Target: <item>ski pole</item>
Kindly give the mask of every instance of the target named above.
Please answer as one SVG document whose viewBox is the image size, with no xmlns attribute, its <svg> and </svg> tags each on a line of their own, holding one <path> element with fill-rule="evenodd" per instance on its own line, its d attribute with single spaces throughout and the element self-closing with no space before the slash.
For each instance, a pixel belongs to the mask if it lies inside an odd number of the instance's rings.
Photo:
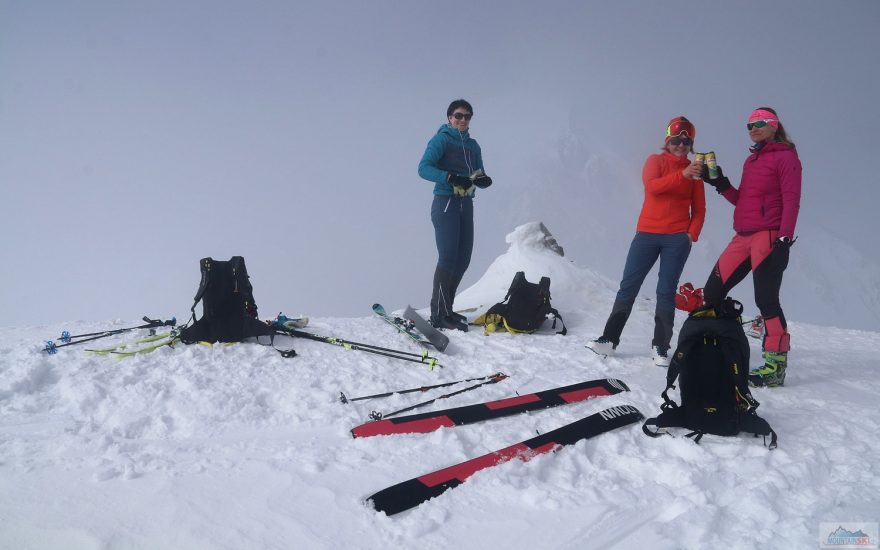
<svg viewBox="0 0 880 550">
<path fill-rule="evenodd" d="M 63 331 L 61 339 L 63 344 L 56 344 L 51 340 L 47 341 L 43 349 L 49 354 L 57 353 L 58 348 L 69 346 L 99 339 L 110 336 L 119 334 L 133 330 L 148 328 L 155 328 L 163 326 L 176 326 L 176 318 L 164 321 L 156 319 L 149 319 L 147 316 L 142 317 L 146 324 L 137 326 L 110 330 L 99 332 L 70 335 L 68 331 Z M 73 341 L 75 337 L 80 339 Z"/>
<path fill-rule="evenodd" d="M 111 332 L 121 332 L 138 329 L 147 328 L 155 328 L 163 326 L 176 326 L 176 318 L 172 318 L 171 320 L 163 321 L 156 319 L 151 319 L 145 315 L 142 319 L 148 324 L 119 329 L 111 329 L 102 331 L 87 333 L 72 335 L 67 330 L 63 331 L 60 340 L 65 343 L 69 342 L 73 339 L 101 335 Z"/>
<path fill-rule="evenodd" d="M 425 358 L 427 354 L 426 350 L 418 353 L 381 347 L 376 345 L 351 341 L 336 337 L 328 336 L 320 336 L 286 327 L 280 329 L 283 334 L 306 337 L 306 338 L 317 339 L 344 346 L 349 345 L 358 346 L 362 348 L 367 348 L 394 353 L 400 355 L 404 355 L 421 358 Z"/>
<path fill-rule="evenodd" d="M 371 419 L 376 421 L 418 408 L 424 406 L 428 405 L 438 400 L 443 399 L 469 391 L 485 385 L 497 383 L 509 377 L 502 373 L 497 373 L 484 382 L 453 392 L 439 396 L 433 399 L 404 408 L 384 415 L 378 411 L 371 411 L 369 415 Z"/>
<path fill-rule="evenodd" d="M 393 353 L 397 355 L 403 355 L 420 358 L 424 362 L 436 361 L 435 359 L 428 356 L 427 351 L 423 351 L 419 353 L 410 352 L 382 347 L 371 344 L 355 342 L 331 336 L 319 336 L 297 330 L 297 329 L 276 321 L 266 322 L 281 334 L 304 337 L 323 341 L 344 347 L 359 346 L 362 351 L 368 351 L 365 348 Z"/>
<path fill-rule="evenodd" d="M 283 330 L 277 330 L 278 334 L 300 337 L 339 346 L 348 349 L 367 352 L 392 358 L 419 363 L 426 364 L 432 369 L 436 366 L 442 367 L 436 358 L 429 356 L 426 351 L 419 354 L 350 341 L 335 337 L 322 336 L 294 329 L 285 329 Z"/>
<path fill-rule="evenodd" d="M 500 376 L 505 377 L 507 376 L 500 372 L 491 375 L 474 378 L 464 379 L 456 381 L 401 390 L 396 390 L 378 394 L 349 398 L 341 391 L 339 400 L 344 404 L 355 401 L 377 398 L 381 398 L 388 397 L 395 394 L 402 394 L 418 392 L 424 392 L 433 389 L 455 385 L 461 383 L 488 379 Z"/>
</svg>

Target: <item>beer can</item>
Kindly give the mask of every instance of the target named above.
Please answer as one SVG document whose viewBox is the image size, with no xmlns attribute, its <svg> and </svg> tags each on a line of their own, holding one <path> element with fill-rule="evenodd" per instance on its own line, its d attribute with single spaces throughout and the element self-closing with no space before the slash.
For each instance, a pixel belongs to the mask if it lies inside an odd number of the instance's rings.
<svg viewBox="0 0 880 550">
<path fill-rule="evenodd" d="M 705 154 L 696 152 L 694 154 L 694 163 L 699 164 L 704 164 L 705 160 Z M 695 177 L 691 179 L 693 179 L 698 180 L 702 178 L 698 177 Z"/>
<path fill-rule="evenodd" d="M 705 154 L 705 161 L 707 166 L 710 179 L 714 179 L 718 177 L 717 160 L 714 152 L 710 151 Z"/>
</svg>

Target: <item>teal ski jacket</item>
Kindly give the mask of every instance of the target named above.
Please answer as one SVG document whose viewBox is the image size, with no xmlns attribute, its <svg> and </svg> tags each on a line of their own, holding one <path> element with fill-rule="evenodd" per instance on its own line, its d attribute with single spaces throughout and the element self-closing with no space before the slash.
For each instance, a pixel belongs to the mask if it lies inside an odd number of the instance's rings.
<svg viewBox="0 0 880 550">
<path fill-rule="evenodd" d="M 449 173 L 462 176 L 470 176 L 475 170 L 484 170 L 480 147 L 476 140 L 470 137 L 468 132 L 461 133 L 447 124 L 443 124 L 428 143 L 418 167 L 419 176 L 424 179 L 435 183 L 433 195 L 450 196 L 454 194 L 451 184 L 447 183 L 447 177 Z"/>
</svg>

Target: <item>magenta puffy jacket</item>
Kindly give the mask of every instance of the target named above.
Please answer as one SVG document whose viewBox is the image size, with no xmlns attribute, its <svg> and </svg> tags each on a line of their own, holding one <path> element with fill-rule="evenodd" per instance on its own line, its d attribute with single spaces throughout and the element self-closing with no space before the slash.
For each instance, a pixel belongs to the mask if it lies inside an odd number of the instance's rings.
<svg viewBox="0 0 880 550">
<path fill-rule="evenodd" d="M 802 167 L 796 151 L 792 146 L 783 143 L 771 142 L 758 149 L 752 149 L 752 153 L 744 163 L 741 182 L 738 189 L 731 187 L 723 193 L 724 197 L 735 206 L 733 227 L 738 234 L 778 228 L 779 235 L 793 238 L 800 206 Z"/>
</svg>

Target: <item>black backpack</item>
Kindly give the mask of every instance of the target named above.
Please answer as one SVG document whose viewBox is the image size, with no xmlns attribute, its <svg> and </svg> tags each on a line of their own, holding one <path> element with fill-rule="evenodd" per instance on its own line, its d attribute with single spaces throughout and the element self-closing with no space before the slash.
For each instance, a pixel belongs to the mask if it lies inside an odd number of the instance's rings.
<svg viewBox="0 0 880 550">
<path fill-rule="evenodd" d="M 198 342 L 238 342 L 247 337 L 274 336 L 275 329 L 257 319 L 257 306 L 253 297 L 253 291 L 243 257 L 235 256 L 228 261 L 218 261 L 208 258 L 200 259 L 201 281 L 191 309 L 192 315 L 191 320 L 195 319 L 195 307 L 201 300 L 203 312 L 202 317 L 191 325 L 184 327 L 180 333 L 181 341 L 188 344 Z"/>
<path fill-rule="evenodd" d="M 537 284 L 527 281 L 524 272 L 520 271 L 516 273 L 503 302 L 498 303 L 493 306 L 482 316 L 473 322 L 474 324 L 485 325 L 488 332 L 493 328 L 502 326 L 511 332 L 518 332 L 531 333 L 539 329 L 548 316 L 552 314 L 554 318 L 553 326 L 555 330 L 557 318 L 562 324 L 562 330 L 557 333 L 565 335 L 567 330 L 561 317 L 556 309 L 550 306 L 550 277 L 542 277 Z"/>
<path fill-rule="evenodd" d="M 777 436 L 766 421 L 755 414 L 759 403 L 751 394 L 748 386 L 749 346 L 741 321 L 742 305 L 728 297 L 719 307 L 696 310 L 687 319 L 680 330 L 677 348 L 672 357 L 667 375 L 667 388 L 662 392 L 663 402 L 660 415 L 645 422 L 642 430 L 649 436 L 656 437 L 662 434 L 659 428 L 681 427 L 693 430 L 686 436 L 698 443 L 705 433 L 726 436 L 735 435 L 742 431 L 764 436 L 771 435 L 770 450 L 777 447 Z M 669 398 L 668 391 L 675 388 L 676 378 L 679 383 L 681 405 L 677 404 Z"/>
</svg>

